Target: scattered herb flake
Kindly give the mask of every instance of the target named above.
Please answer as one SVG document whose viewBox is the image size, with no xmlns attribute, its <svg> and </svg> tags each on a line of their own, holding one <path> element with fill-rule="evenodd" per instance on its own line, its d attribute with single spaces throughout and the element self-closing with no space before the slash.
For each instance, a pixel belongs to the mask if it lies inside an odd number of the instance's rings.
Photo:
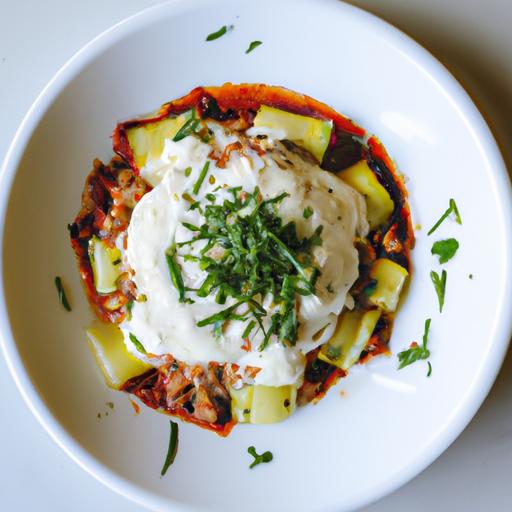
<svg viewBox="0 0 512 512">
<path fill-rule="evenodd" d="M 450 260 L 455 254 L 459 248 L 459 244 L 457 240 L 453 238 L 448 238 L 450 239 L 440 240 L 435 242 L 432 247 L 431 253 L 439 256 L 439 263 L 443 264 Z"/>
<path fill-rule="evenodd" d="M 187 177 L 189 177 L 192 171 L 192 167 L 188 166 L 190 167 L 187 167 L 184 171 L 184 175 Z"/>
<path fill-rule="evenodd" d="M 199 193 L 202 184 L 205 178 L 209 168 L 210 162 L 211 161 L 206 161 L 206 162 L 201 171 L 197 181 L 196 182 L 193 187 L 193 194 L 196 195 Z"/>
<path fill-rule="evenodd" d="M 310 218 L 313 214 L 313 209 L 309 206 L 305 208 L 303 212 L 303 217 L 306 219 Z"/>
<path fill-rule="evenodd" d="M 256 40 L 251 42 L 245 53 L 247 54 L 251 52 L 256 48 L 262 44 L 262 41 Z"/>
<path fill-rule="evenodd" d="M 114 409 L 114 403 L 112 402 L 106 402 L 106 404 L 110 409 Z"/>
<path fill-rule="evenodd" d="M 443 214 L 440 218 L 429 231 L 427 235 L 431 235 L 443 222 L 451 213 L 454 213 L 456 222 L 459 224 L 462 224 L 462 220 L 458 209 L 454 199 L 449 199 L 449 206 L 447 210 Z"/>
<path fill-rule="evenodd" d="M 441 313 L 444 305 L 445 294 L 446 288 L 447 274 L 446 270 L 442 270 L 441 277 L 437 272 L 433 271 L 430 272 L 430 276 L 436 292 L 438 298 L 439 306 L 439 310 Z"/>
<path fill-rule="evenodd" d="M 256 450 L 254 446 L 250 446 L 247 451 L 248 451 L 248 453 L 254 457 L 254 461 L 250 464 L 249 468 L 251 469 L 255 467 L 257 465 L 261 463 L 268 463 L 273 460 L 273 454 L 269 451 L 267 451 L 261 454 L 262 455 L 257 454 Z"/>
<path fill-rule="evenodd" d="M 174 244 L 165 252 L 166 259 L 170 274 L 171 280 L 173 284 L 177 290 L 179 295 L 179 302 L 184 303 L 185 301 L 185 288 L 180 268 L 178 264 L 174 259 L 176 251 Z"/>
<path fill-rule="evenodd" d="M 139 352 L 145 354 L 147 353 L 143 345 L 133 333 L 129 333 L 129 338 L 130 340 L 134 345 Z"/>
<path fill-rule="evenodd" d="M 432 375 L 432 366 L 430 362 L 431 361 L 427 361 L 428 367 L 428 371 L 426 376 L 429 377 Z"/>
<path fill-rule="evenodd" d="M 209 34 L 206 38 L 206 41 L 212 41 L 217 39 L 221 37 L 226 34 L 228 30 L 233 28 L 232 24 L 229 28 L 225 25 L 218 30 L 214 32 Z"/>
<path fill-rule="evenodd" d="M 60 302 L 66 311 L 70 312 L 71 311 L 71 307 L 67 298 L 61 277 L 57 276 L 56 276 L 54 280 L 58 293 L 58 297 Z"/>
<path fill-rule="evenodd" d="M 178 424 L 170 419 L 170 431 L 169 444 L 167 453 L 164 464 L 161 471 L 161 476 L 165 475 L 168 469 L 173 463 L 175 459 L 177 453 L 178 445 Z"/>
<path fill-rule="evenodd" d="M 190 114 L 190 118 L 184 123 L 172 139 L 175 143 L 195 133 L 200 129 L 201 125 L 201 121 L 195 117 L 195 112 L 193 109 Z"/>
<path fill-rule="evenodd" d="M 397 355 L 399 362 L 399 370 L 419 360 L 424 360 L 430 358 L 430 352 L 427 347 L 429 330 L 430 328 L 431 320 L 430 318 L 425 321 L 424 333 L 423 336 L 423 341 L 421 346 L 414 342 L 409 349 L 402 351 Z"/>
<path fill-rule="evenodd" d="M 473 279 L 473 274 L 470 274 L 468 275 L 469 279 Z"/>
</svg>

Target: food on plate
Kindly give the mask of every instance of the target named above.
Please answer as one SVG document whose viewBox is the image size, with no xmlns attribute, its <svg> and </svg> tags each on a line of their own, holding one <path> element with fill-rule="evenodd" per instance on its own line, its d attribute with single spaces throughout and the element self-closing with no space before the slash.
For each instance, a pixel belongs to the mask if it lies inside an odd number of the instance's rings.
<svg viewBox="0 0 512 512">
<path fill-rule="evenodd" d="M 236 423 L 266 424 L 286 419 L 297 407 L 319 399 L 354 365 L 387 351 L 394 317 L 411 271 L 410 253 L 414 240 L 404 183 L 378 139 L 318 100 L 278 87 L 256 84 L 226 84 L 220 87 L 198 87 L 183 97 L 163 105 L 156 113 L 117 124 L 113 136 L 114 157 L 107 165 L 96 159 L 86 182 L 80 212 L 69 228 L 87 297 L 100 320 L 88 330 L 89 343 L 109 386 L 133 394 L 148 406 L 227 436 Z"/>
</svg>

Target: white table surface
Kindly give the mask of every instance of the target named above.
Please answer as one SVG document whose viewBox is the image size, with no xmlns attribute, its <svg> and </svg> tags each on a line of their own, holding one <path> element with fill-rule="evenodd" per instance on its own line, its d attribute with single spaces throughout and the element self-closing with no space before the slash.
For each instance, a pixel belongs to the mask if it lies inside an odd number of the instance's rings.
<svg viewBox="0 0 512 512">
<path fill-rule="evenodd" d="M 396 25 L 424 45 L 446 65 L 464 85 L 487 119 L 499 142 L 508 165 L 512 168 L 512 1 L 508 0 L 355 0 L 351 2 L 368 10 Z M 57 70 L 85 43 L 116 22 L 159 1 L 151 0 L 0 0 L 0 161 L 4 155 L 19 123 L 36 96 Z M 391 495 L 367 508 L 365 512 L 425 512 L 450 510 L 469 512 L 512 510 L 512 352 L 510 352 L 489 396 L 475 418 L 454 444 L 435 462 L 415 479 Z M 41 428 L 22 400 L 0 355 L 0 510 L 76 511 L 102 510 L 129 512 L 143 509 L 112 492 L 82 470 L 64 454 Z"/>
</svg>

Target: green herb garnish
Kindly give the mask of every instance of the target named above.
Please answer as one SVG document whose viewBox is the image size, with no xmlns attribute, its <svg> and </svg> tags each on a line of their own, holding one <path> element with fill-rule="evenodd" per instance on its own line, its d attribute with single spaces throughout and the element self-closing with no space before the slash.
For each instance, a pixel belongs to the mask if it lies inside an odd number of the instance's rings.
<svg viewBox="0 0 512 512">
<path fill-rule="evenodd" d="M 133 300 L 129 300 L 126 305 L 127 317 L 127 319 L 129 322 L 132 318 L 132 311 L 134 303 L 134 300 L 132 299 Z"/>
<path fill-rule="evenodd" d="M 299 239 L 294 222 L 284 225 L 277 213 L 278 205 L 289 195 L 284 193 L 264 201 L 258 189 L 251 193 L 245 192 L 239 187 L 227 190 L 232 195 L 221 204 L 207 204 L 204 209 L 205 224 L 195 227 L 193 239 L 176 244 L 178 248 L 191 246 L 202 240 L 203 246 L 196 257 L 199 268 L 208 274 L 197 292 L 200 297 L 215 296 L 216 303 L 223 304 L 230 299 L 228 307 L 198 322 L 199 328 L 212 324 L 215 335 L 220 335 L 224 323 L 228 321 L 248 321 L 250 328 L 247 335 L 258 325 L 264 337 L 260 350 L 267 345 L 272 335 L 276 335 L 282 343 L 294 344 L 297 340 L 298 322 L 296 308 L 299 295 L 310 295 L 314 293 L 319 271 L 313 264 L 311 250 L 314 245 L 320 245 L 322 226 L 318 227 L 310 238 Z M 271 325 L 265 330 L 262 319 L 267 316 L 267 311 L 260 304 L 267 295 L 272 296 L 276 309 L 269 320 Z"/>
<path fill-rule="evenodd" d="M 192 171 L 192 167 L 188 166 L 190 167 L 187 167 L 184 171 L 184 175 L 187 177 L 189 177 Z"/>
<path fill-rule="evenodd" d="M 60 302 L 66 311 L 70 312 L 71 311 L 71 307 L 67 298 L 61 277 L 57 276 L 56 276 L 54 280 L 58 293 L 58 297 Z"/>
<path fill-rule="evenodd" d="M 173 463 L 175 459 L 177 453 L 178 445 L 178 424 L 170 419 L 170 433 L 169 444 L 167 453 L 164 464 L 161 471 L 161 476 L 165 475 L 168 469 Z"/>
<path fill-rule="evenodd" d="M 439 263 L 443 264 L 450 260 L 455 254 L 459 248 L 459 244 L 457 240 L 453 238 L 448 238 L 450 239 L 440 240 L 434 243 L 431 250 L 431 254 L 437 254 L 439 257 Z"/>
<path fill-rule="evenodd" d="M 170 274 L 171 280 L 173 284 L 177 290 L 179 295 L 179 302 L 184 303 L 185 301 L 185 288 L 182 276 L 180 267 L 175 260 L 176 248 L 174 244 L 166 251 L 165 255 Z"/>
<path fill-rule="evenodd" d="M 254 461 L 250 464 L 249 468 L 251 469 L 255 467 L 257 465 L 261 463 L 267 463 L 273 460 L 273 454 L 269 451 L 264 452 L 260 455 L 258 455 L 254 446 L 250 446 L 247 451 L 248 451 L 248 453 L 254 457 Z"/>
<path fill-rule="evenodd" d="M 452 212 L 456 218 L 455 219 L 458 224 L 462 224 L 462 222 L 460 214 L 454 199 L 449 199 L 449 207 L 443 214 L 430 230 L 427 235 L 431 235 L 442 223 Z"/>
<path fill-rule="evenodd" d="M 129 333 L 129 338 L 136 348 L 138 352 L 145 354 L 147 353 L 143 345 L 133 333 Z"/>
<path fill-rule="evenodd" d="M 196 195 L 200 192 L 199 191 L 209 169 L 210 161 L 207 161 L 204 165 L 196 182 L 193 187 L 193 194 Z"/>
<path fill-rule="evenodd" d="M 397 355 L 399 362 L 399 370 L 419 360 L 424 360 L 430 358 L 430 352 L 427 347 L 429 329 L 430 329 L 431 320 L 430 318 L 425 321 L 424 333 L 423 336 L 423 341 L 421 346 L 416 343 L 413 343 L 410 348 L 401 352 Z M 426 376 L 430 376 L 431 370 L 431 365 L 430 367 L 429 374 Z"/>
<path fill-rule="evenodd" d="M 430 362 L 431 361 L 427 361 L 428 367 L 427 375 L 425 376 L 430 377 L 432 373 L 432 366 Z"/>
<path fill-rule="evenodd" d="M 195 117 L 195 110 L 191 110 L 189 119 L 184 123 L 172 139 L 175 143 L 183 139 L 188 136 L 198 132 L 201 127 L 201 121 Z"/>
<path fill-rule="evenodd" d="M 228 29 L 229 28 L 225 25 L 215 32 L 211 33 L 206 37 L 206 41 L 212 41 L 217 39 L 221 37 L 227 33 Z M 233 26 L 228 27 L 231 29 Z"/>
<path fill-rule="evenodd" d="M 303 217 L 306 219 L 310 218 L 313 214 L 313 209 L 309 206 L 305 208 L 303 212 Z"/>
<path fill-rule="evenodd" d="M 251 42 L 245 53 L 247 54 L 251 52 L 260 45 L 262 44 L 262 41 L 261 41 L 256 40 Z"/>
<path fill-rule="evenodd" d="M 447 274 L 446 270 L 442 270 L 441 276 L 434 271 L 430 271 L 430 276 L 436 292 L 438 298 L 439 306 L 439 310 L 441 313 L 444 305 L 444 301 L 446 288 Z"/>
</svg>

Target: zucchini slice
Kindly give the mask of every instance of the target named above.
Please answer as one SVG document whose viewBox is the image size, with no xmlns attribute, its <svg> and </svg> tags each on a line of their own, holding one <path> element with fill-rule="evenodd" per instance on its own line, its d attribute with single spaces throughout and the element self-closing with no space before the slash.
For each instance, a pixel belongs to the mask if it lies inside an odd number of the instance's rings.
<svg viewBox="0 0 512 512">
<path fill-rule="evenodd" d="M 315 156 L 318 162 L 322 162 L 323 156 L 329 144 L 333 125 L 332 121 L 315 118 L 296 114 L 264 105 L 261 105 L 254 120 L 254 126 L 280 130 L 285 132 L 285 139 L 288 139 L 302 146 Z"/>
<path fill-rule="evenodd" d="M 385 222 L 393 212 L 394 204 L 388 192 L 379 182 L 365 160 L 361 160 L 337 174 L 343 181 L 362 194 L 365 198 L 367 209 L 367 216 L 370 226 L 371 231 Z"/>
<path fill-rule="evenodd" d="M 323 345 L 318 355 L 321 360 L 334 365 L 346 371 L 359 360 L 361 353 L 365 348 L 370 339 L 381 314 L 381 310 L 375 309 L 367 311 L 345 311 L 341 316 L 335 331 L 332 337 L 327 343 Z"/>
<path fill-rule="evenodd" d="M 89 241 L 89 255 L 91 266 L 93 271 L 94 283 L 97 292 L 101 294 L 107 294 L 116 291 L 117 287 L 116 282 L 120 275 L 121 251 L 117 248 L 110 248 L 98 236 L 93 236 Z"/>
<path fill-rule="evenodd" d="M 394 312 L 398 305 L 401 291 L 409 274 L 407 270 L 401 266 L 387 258 L 378 258 L 374 263 L 369 276 L 376 281 L 376 285 L 369 297 L 370 302 L 381 309 L 387 312 Z"/>
<path fill-rule="evenodd" d="M 119 390 L 126 381 L 147 371 L 151 366 L 136 358 L 127 350 L 121 330 L 116 325 L 104 323 L 96 322 L 86 330 L 89 346 L 102 373 L 108 386 L 114 389 Z"/>
<path fill-rule="evenodd" d="M 190 114 L 186 113 L 174 118 L 169 117 L 162 120 L 133 127 L 127 130 L 127 136 L 129 144 L 131 148 L 136 166 L 140 170 L 149 162 L 160 158 L 163 152 L 166 139 L 172 139 L 189 118 Z"/>
</svg>

